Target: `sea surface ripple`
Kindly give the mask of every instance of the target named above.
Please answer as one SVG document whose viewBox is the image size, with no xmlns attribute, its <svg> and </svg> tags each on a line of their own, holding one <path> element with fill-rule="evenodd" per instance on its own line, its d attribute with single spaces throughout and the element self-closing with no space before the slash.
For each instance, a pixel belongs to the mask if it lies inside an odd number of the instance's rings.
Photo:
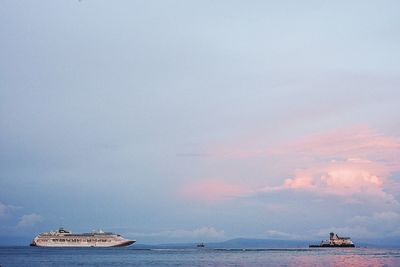
<svg viewBox="0 0 400 267">
<path fill-rule="evenodd" d="M 133 247 L 123 248 L 47 248 L 25 247 L 0 247 L 0 267 L 25 266 L 37 267 L 48 266 L 144 266 L 148 267 L 171 266 L 177 267 L 182 266 L 232 267 L 275 266 L 400 266 L 400 249 L 345 248 L 285 249 L 209 249 L 205 248 L 197 249 L 137 249 Z"/>
</svg>

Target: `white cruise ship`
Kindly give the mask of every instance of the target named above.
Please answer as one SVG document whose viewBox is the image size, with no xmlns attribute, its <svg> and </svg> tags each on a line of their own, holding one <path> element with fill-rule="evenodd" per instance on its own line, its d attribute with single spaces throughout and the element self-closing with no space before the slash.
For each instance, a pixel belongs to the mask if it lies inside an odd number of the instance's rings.
<svg viewBox="0 0 400 267">
<path fill-rule="evenodd" d="M 100 231 L 91 233 L 87 233 L 77 234 L 73 233 L 62 228 L 58 229 L 60 230 L 42 233 L 35 237 L 32 241 L 31 246 L 44 247 L 119 247 L 128 246 L 137 241 L 134 240 L 129 240 L 122 237 L 121 235 L 113 233 Z"/>
</svg>

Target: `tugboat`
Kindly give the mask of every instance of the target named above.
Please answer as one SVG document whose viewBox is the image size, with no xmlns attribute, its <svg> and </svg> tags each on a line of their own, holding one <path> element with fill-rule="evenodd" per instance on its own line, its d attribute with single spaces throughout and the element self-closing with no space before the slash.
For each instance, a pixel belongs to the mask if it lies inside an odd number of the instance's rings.
<svg viewBox="0 0 400 267">
<path fill-rule="evenodd" d="M 318 245 L 309 245 L 310 248 L 321 247 L 355 247 L 355 246 L 350 237 L 340 237 L 336 234 L 332 232 L 330 234 L 330 239 L 328 240 L 324 240 Z"/>
</svg>

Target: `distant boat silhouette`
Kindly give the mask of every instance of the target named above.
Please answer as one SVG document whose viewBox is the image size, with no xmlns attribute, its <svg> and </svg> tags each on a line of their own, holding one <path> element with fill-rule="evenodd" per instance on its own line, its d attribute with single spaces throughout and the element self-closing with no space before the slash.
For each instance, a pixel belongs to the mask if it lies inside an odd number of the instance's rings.
<svg viewBox="0 0 400 267">
<path fill-rule="evenodd" d="M 197 246 L 199 248 L 204 248 L 205 246 L 206 245 L 202 242 L 200 243 L 198 243 Z"/>
</svg>

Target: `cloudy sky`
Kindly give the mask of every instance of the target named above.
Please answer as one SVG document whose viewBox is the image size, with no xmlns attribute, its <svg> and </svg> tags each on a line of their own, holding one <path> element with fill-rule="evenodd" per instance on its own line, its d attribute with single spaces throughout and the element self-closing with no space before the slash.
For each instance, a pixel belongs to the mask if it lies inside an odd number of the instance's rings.
<svg viewBox="0 0 400 267">
<path fill-rule="evenodd" d="M 63 226 L 77 232 L 102 228 L 120 233 L 144 243 L 215 241 L 238 237 L 293 239 L 323 239 L 333 230 L 356 239 L 373 239 L 400 236 L 400 5 L 398 1 L 223 1 L 145 1 L 65 0 L 22 1 L 2 0 L 0 6 L 0 236 L 9 243 L 28 240 L 38 233 Z"/>
</svg>

